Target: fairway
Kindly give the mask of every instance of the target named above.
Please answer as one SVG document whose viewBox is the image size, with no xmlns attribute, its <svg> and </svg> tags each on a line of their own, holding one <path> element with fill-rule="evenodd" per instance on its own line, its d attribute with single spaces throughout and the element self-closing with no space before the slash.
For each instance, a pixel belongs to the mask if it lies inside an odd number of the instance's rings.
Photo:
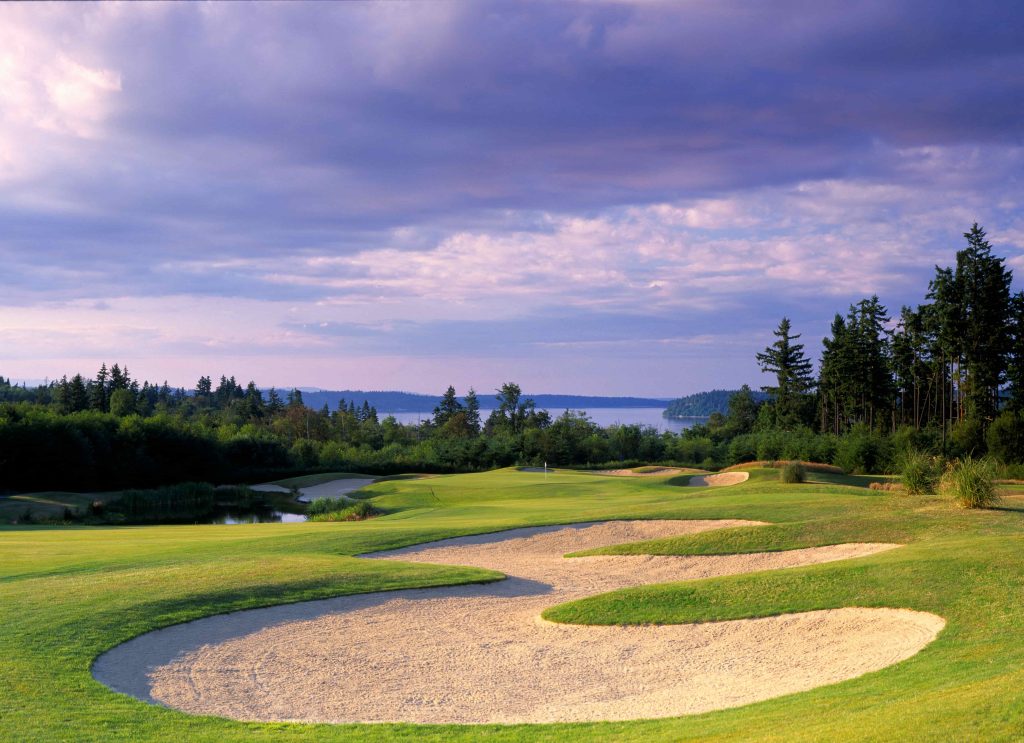
<svg viewBox="0 0 1024 743">
<path fill-rule="evenodd" d="M 386 515 L 365 522 L 97 528 L 87 527 L 4 527 L 0 532 L 0 652 L 0 731 L 6 739 L 147 740 L 322 740 L 425 739 L 566 740 L 619 739 L 769 740 L 1017 738 L 1021 733 L 1024 650 L 1020 645 L 1024 514 L 1017 504 L 982 512 L 961 511 L 939 497 L 913 497 L 867 489 L 868 479 L 816 473 L 806 485 L 782 485 L 775 470 L 760 469 L 745 484 L 716 488 L 683 487 L 690 476 L 636 478 L 513 471 L 379 482 L 363 490 Z M 665 625 L 853 609 L 906 609 L 943 618 L 947 625 L 925 649 L 898 663 L 831 685 L 721 711 L 659 719 L 524 725 L 338 725 L 246 722 L 190 715 L 114 693 L 91 677 L 90 668 L 99 655 L 148 631 L 225 612 L 353 594 L 488 582 L 502 578 L 489 561 L 433 565 L 430 548 L 367 561 L 358 555 L 460 536 L 543 525 L 638 519 L 763 522 L 716 529 L 649 532 L 578 544 L 579 554 L 727 556 L 766 560 L 747 574 L 725 569 L 685 582 L 650 584 L 695 576 L 651 571 L 626 588 L 547 606 L 544 619 L 560 624 L 637 625 L 631 632 L 656 634 Z M 898 544 L 902 547 L 822 564 L 786 563 L 784 551 L 853 543 Z M 368 706 L 375 700 L 373 687 L 340 669 L 336 684 Z M 354 622 L 330 642 L 355 647 L 363 640 Z M 297 648 L 314 644 L 300 635 L 292 637 Z M 562 560 L 583 566 L 592 558 Z"/>
</svg>

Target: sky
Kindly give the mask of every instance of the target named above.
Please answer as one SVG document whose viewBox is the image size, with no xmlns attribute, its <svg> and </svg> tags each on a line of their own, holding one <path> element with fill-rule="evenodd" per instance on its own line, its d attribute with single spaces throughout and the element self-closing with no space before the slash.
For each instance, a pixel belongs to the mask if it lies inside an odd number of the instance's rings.
<svg viewBox="0 0 1024 743">
<path fill-rule="evenodd" d="M 997 253 L 1024 278 L 1024 6 L 1005 2 L 713 2 L 552 2 L 5 4 L 0 17 L 0 374 L 25 380 L 94 373 L 101 362 L 126 364 L 134 377 L 192 387 L 199 376 L 228 374 L 263 385 L 440 392 L 449 385 L 487 390 L 513 380 L 530 392 L 666 396 L 766 382 L 753 359 L 787 315 L 815 360 L 833 316 L 864 296 L 878 294 L 891 311 L 922 301 L 935 265 L 950 265 L 973 221 L 983 224 Z"/>
</svg>

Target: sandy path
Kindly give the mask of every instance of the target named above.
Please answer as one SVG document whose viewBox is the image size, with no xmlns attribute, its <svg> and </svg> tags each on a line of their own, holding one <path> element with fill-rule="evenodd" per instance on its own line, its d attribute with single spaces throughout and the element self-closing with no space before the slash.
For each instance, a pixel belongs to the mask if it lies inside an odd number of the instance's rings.
<svg viewBox="0 0 1024 743">
<path fill-rule="evenodd" d="M 94 663 L 94 676 L 114 689 L 189 712 L 242 719 L 348 722 L 494 723 L 605 720 L 663 717 L 737 706 L 851 678 L 910 657 L 933 639 L 945 622 L 937 616 L 904 610 L 847 608 L 752 620 L 673 626 L 599 627 L 556 625 L 539 619 L 540 612 L 553 604 L 622 587 L 804 565 L 869 555 L 897 546 L 889 544 L 852 544 L 785 552 L 709 557 L 611 556 L 565 559 L 566 552 L 619 543 L 756 523 L 744 521 L 634 521 L 523 529 L 482 536 L 453 539 L 370 556 L 379 559 L 474 565 L 497 569 L 512 577 L 492 584 L 367 594 L 216 616 L 143 635 L 104 654 Z"/>
<path fill-rule="evenodd" d="M 729 486 L 739 484 L 748 480 L 749 476 L 749 472 L 729 472 L 703 476 L 697 476 L 690 479 L 688 485 L 692 487 L 716 487 Z"/>
<path fill-rule="evenodd" d="M 345 478 L 299 489 L 301 495 L 296 499 L 300 502 L 308 503 L 316 499 L 326 498 L 346 500 L 353 500 L 346 495 L 374 483 L 376 479 Z M 250 486 L 253 491 L 288 493 L 290 489 L 271 483 Z"/>
</svg>

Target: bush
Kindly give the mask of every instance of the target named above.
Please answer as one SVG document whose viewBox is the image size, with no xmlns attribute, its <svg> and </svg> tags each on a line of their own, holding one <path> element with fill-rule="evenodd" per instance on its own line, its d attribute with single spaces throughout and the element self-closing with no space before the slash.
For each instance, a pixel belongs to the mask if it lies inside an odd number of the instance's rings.
<svg viewBox="0 0 1024 743">
<path fill-rule="evenodd" d="M 888 468 L 890 449 L 890 442 L 886 438 L 862 425 L 854 427 L 847 435 L 838 441 L 834 463 L 847 472 L 853 474 L 867 474 L 876 473 Z"/>
<path fill-rule="evenodd" d="M 1007 411 L 1003 413 L 993 421 L 988 430 L 986 440 L 989 453 L 1004 464 L 1019 463 L 1024 457 L 1024 417 L 1019 413 L 1012 413 Z"/>
<path fill-rule="evenodd" d="M 308 520 L 318 522 L 329 522 L 363 520 L 380 514 L 368 501 L 359 501 L 353 504 L 346 500 L 323 498 L 314 500 L 307 509 Z"/>
<path fill-rule="evenodd" d="M 992 460 L 986 458 L 977 459 L 967 456 L 960 460 L 955 460 L 949 464 L 940 481 L 939 489 L 942 494 L 951 497 L 963 508 L 982 508 L 989 507 L 997 503 L 999 499 L 994 483 L 996 468 Z"/>
<path fill-rule="evenodd" d="M 807 470 L 801 462 L 788 462 L 783 467 L 780 473 L 780 478 L 783 483 L 792 484 L 806 482 Z"/>
<path fill-rule="evenodd" d="M 942 474 L 938 460 L 934 457 L 914 450 L 909 450 L 902 457 L 900 469 L 900 481 L 909 494 L 933 494 Z"/>
<path fill-rule="evenodd" d="M 960 457 L 967 456 L 983 456 L 987 451 L 984 427 L 981 420 L 974 418 L 964 418 L 951 426 L 947 446 L 947 453 L 952 456 Z"/>
<path fill-rule="evenodd" d="M 151 490 L 124 490 L 119 497 L 107 503 L 106 510 L 120 514 L 125 520 L 135 522 L 152 522 L 185 520 L 203 517 L 213 512 L 216 506 L 215 488 L 207 483 L 182 483 Z"/>
</svg>

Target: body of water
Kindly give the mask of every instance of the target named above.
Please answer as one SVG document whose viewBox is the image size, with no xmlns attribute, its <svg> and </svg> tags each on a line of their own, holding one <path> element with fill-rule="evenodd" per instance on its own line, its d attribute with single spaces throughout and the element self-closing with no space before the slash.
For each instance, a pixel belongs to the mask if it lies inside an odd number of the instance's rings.
<svg viewBox="0 0 1024 743">
<path fill-rule="evenodd" d="M 594 422 L 603 427 L 615 424 L 637 424 L 653 426 L 660 431 L 669 431 L 677 433 L 705 419 L 699 418 L 680 420 L 669 420 L 662 417 L 664 409 L 660 408 L 596 408 L 585 411 Z M 397 412 L 379 411 L 378 415 L 382 419 L 388 415 L 392 415 L 402 424 L 413 424 L 430 419 L 432 414 L 424 412 Z M 491 413 L 491 409 L 481 409 L 481 420 L 485 420 Z M 563 410 L 550 410 L 551 418 L 556 418 L 564 412 Z"/>
<path fill-rule="evenodd" d="M 299 523 L 307 520 L 306 515 L 270 510 L 272 511 L 263 510 L 259 511 L 240 511 L 219 513 L 203 523 L 220 524 L 241 524 L 264 523 Z"/>
</svg>

